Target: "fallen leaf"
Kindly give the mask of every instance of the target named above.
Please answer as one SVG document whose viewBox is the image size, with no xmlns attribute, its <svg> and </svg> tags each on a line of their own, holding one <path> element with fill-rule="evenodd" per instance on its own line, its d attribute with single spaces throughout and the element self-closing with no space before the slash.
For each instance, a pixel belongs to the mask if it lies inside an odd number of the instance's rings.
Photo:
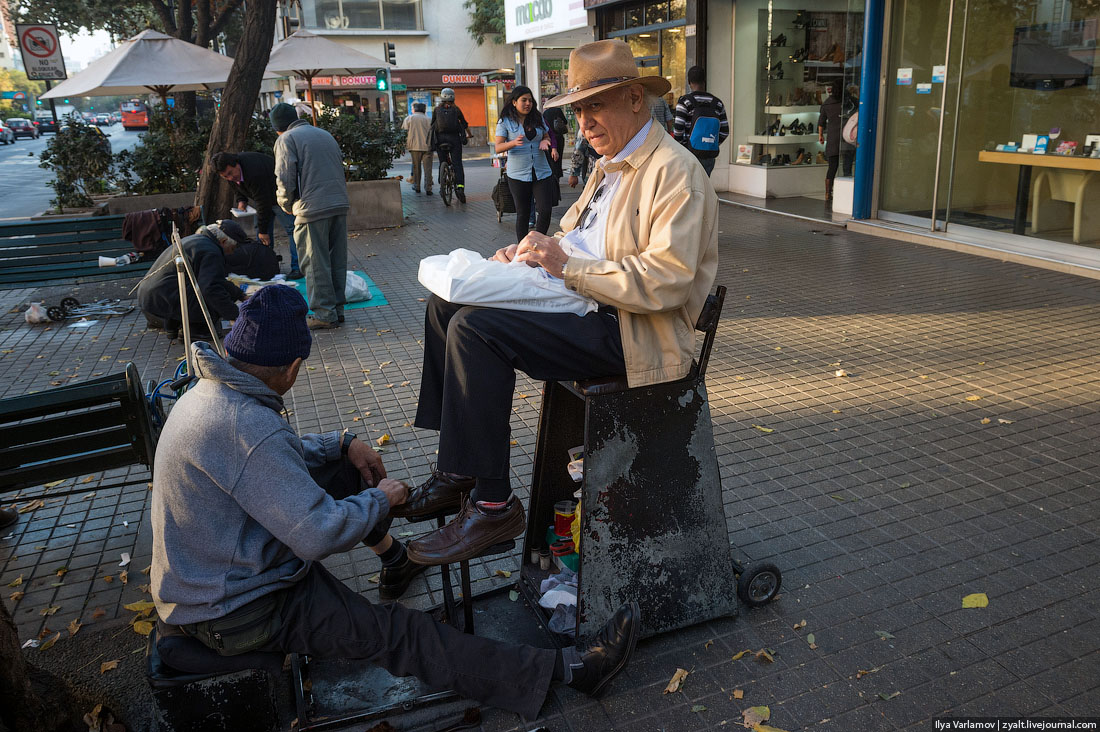
<svg viewBox="0 0 1100 732">
<path fill-rule="evenodd" d="M 999 418 L 997 423 L 1006 425 L 1008 424 L 1012 424 L 1013 422 L 1012 420 L 1002 419 Z"/>
<path fill-rule="evenodd" d="M 512 573 L 509 571 L 498 569 L 494 571 L 494 576 L 499 576 L 505 578 L 510 578 Z"/>
<path fill-rule="evenodd" d="M 991 419 L 987 417 L 988 418 L 983 418 L 980 422 L 981 424 L 986 425 L 991 423 Z"/>
<path fill-rule="evenodd" d="M 508 594 L 510 601 L 515 602 L 519 599 L 519 593 L 515 590 L 511 590 Z"/>
<path fill-rule="evenodd" d="M 707 707 L 704 705 L 694 705 L 689 709 L 693 713 L 697 713 L 707 711 Z"/>
<path fill-rule="evenodd" d="M 150 593 L 150 585 L 148 584 L 138 585 L 138 590 L 143 593 L 147 593 L 146 594 Z"/>
<path fill-rule="evenodd" d="M 106 615 L 105 611 L 101 608 L 97 608 L 93 611 L 92 618 L 96 620 L 101 618 Z"/>
<path fill-rule="evenodd" d="M 109 584 L 113 582 L 114 580 L 114 576 L 112 575 L 107 575 L 102 578 L 104 582 Z"/>
<path fill-rule="evenodd" d="M 392 441 L 391 437 L 388 433 L 384 434 L 375 441 L 378 446 L 382 446 Z"/>
<path fill-rule="evenodd" d="M 100 673 L 104 674 L 109 671 L 116 669 L 121 661 L 116 659 L 111 661 L 103 662 L 100 668 Z"/>
<path fill-rule="evenodd" d="M 875 673 L 881 669 L 878 666 L 869 670 L 865 670 L 861 669 L 857 671 L 856 676 L 857 680 L 862 678 L 863 676 Z"/>
<path fill-rule="evenodd" d="M 13 603 L 19 602 L 25 595 L 25 592 L 21 591 L 17 591 L 10 594 L 9 597 L 10 601 Z"/>
<path fill-rule="evenodd" d="M 840 414 L 841 412 L 841 410 L 834 409 L 832 412 L 834 414 Z"/>
<path fill-rule="evenodd" d="M 394 384 L 392 383 L 387 383 L 389 384 L 385 384 L 386 389 L 387 388 L 391 388 L 391 390 L 394 386 Z"/>
<path fill-rule="evenodd" d="M 52 606 L 44 608 L 40 611 L 40 616 L 51 616 L 55 614 L 60 608 L 60 606 Z"/>
<path fill-rule="evenodd" d="M 805 627 L 807 623 L 808 622 L 804 619 L 797 623 L 793 626 L 794 631 L 795 630 L 799 630 Z"/>
<path fill-rule="evenodd" d="M 143 614 L 147 614 L 155 609 L 155 604 L 151 601 L 138 601 L 123 606 L 126 610 Z"/>
<path fill-rule="evenodd" d="M 753 727 L 754 732 L 785 732 L 784 730 L 764 724 L 759 724 Z"/>
<path fill-rule="evenodd" d="M 85 483 L 89 483 L 95 480 L 96 475 L 90 475 L 86 477 L 80 482 Z"/>
<path fill-rule="evenodd" d="M 514 446 L 518 446 L 518 441 L 513 439 L 513 440 L 510 441 L 510 445 Z"/>
<path fill-rule="evenodd" d="M 733 692 L 733 698 L 738 700 L 744 698 L 744 691 L 740 689 L 734 689 Z"/>
<path fill-rule="evenodd" d="M 60 479 L 44 484 L 44 488 L 53 488 L 58 486 L 64 483 L 68 479 Z"/>
<path fill-rule="evenodd" d="M 835 372 L 835 376 L 839 378 L 845 377 L 849 376 L 848 372 L 845 371 L 847 370 L 841 369 L 837 369 Z"/>
<path fill-rule="evenodd" d="M 769 720 L 770 716 L 770 708 L 767 706 L 753 706 L 742 711 L 743 719 L 743 726 L 747 728 L 753 728 L 760 724 Z"/>
<path fill-rule="evenodd" d="M 57 632 L 51 637 L 43 642 L 39 647 L 39 651 L 45 651 L 52 647 L 56 643 L 60 636 L 60 632 Z"/>
<path fill-rule="evenodd" d="M 119 574 L 119 578 L 122 584 L 125 585 L 128 583 L 128 571 L 124 570 Z"/>
<path fill-rule="evenodd" d="M 894 639 L 896 636 L 886 631 L 882 630 L 876 630 L 875 633 L 882 639 Z"/>
<path fill-rule="evenodd" d="M 753 653 L 751 649 L 746 649 L 734 655 L 731 660 L 735 661 L 739 660 L 749 653 Z"/>
<path fill-rule="evenodd" d="M 366 578 L 371 582 L 377 584 L 380 582 L 380 574 L 376 574 Z"/>
<path fill-rule="evenodd" d="M 411 382 L 408 380 L 401 382 L 400 386 L 405 387 L 405 386 L 409 386 Z"/>
<path fill-rule="evenodd" d="M 74 619 L 68 624 L 68 629 L 70 633 L 70 637 L 75 636 L 82 626 L 78 619 Z"/>
<path fill-rule="evenodd" d="M 752 427 L 764 433 L 769 434 L 774 432 L 774 429 L 755 424 L 752 424 Z"/>
<path fill-rule="evenodd" d="M 971 402 L 980 400 L 982 397 L 978 395 L 970 395 L 965 398 L 966 401 L 971 401 Z"/>
<path fill-rule="evenodd" d="M 55 574 L 60 578 L 64 576 L 68 571 L 68 566 L 62 566 L 55 570 Z"/>
<path fill-rule="evenodd" d="M 45 504 L 44 500 L 38 499 L 27 504 L 19 508 L 18 512 L 22 514 L 35 510 L 44 506 Z"/>
<path fill-rule="evenodd" d="M 708 640 L 704 645 L 704 650 L 707 650 L 715 642 L 712 640 Z"/>
<path fill-rule="evenodd" d="M 401 532 L 397 535 L 400 537 L 405 537 L 414 535 L 415 532 L 409 531 L 403 531 L 405 532 Z"/>
<path fill-rule="evenodd" d="M 774 657 L 771 652 L 767 649 L 762 649 L 756 652 L 755 658 L 760 661 L 764 661 L 768 663 L 774 663 Z"/>
<path fill-rule="evenodd" d="M 525 399 L 529 398 L 529 395 L 525 393 L 520 393 L 516 396 L 521 399 Z"/>
<path fill-rule="evenodd" d="M 391 361 L 387 361 L 379 363 L 379 367 L 383 367 L 391 364 L 393 362 Z"/>
<path fill-rule="evenodd" d="M 962 608 L 982 608 L 987 607 L 989 603 L 987 595 L 984 593 L 976 593 L 965 596 L 962 600 Z"/>
<path fill-rule="evenodd" d="M 151 569 L 151 565 L 150 565 L 140 571 L 142 572 L 140 573 L 148 575 L 149 574 Z"/>
<path fill-rule="evenodd" d="M 689 673 L 687 670 L 681 668 L 677 668 L 673 676 L 663 692 L 665 694 L 678 692 L 681 689 Z"/>
<path fill-rule="evenodd" d="M 809 633 L 806 637 L 807 642 L 811 650 L 816 650 L 817 648 L 815 641 L 815 633 Z"/>
<path fill-rule="evenodd" d="M 883 700 L 890 700 L 900 695 L 902 693 L 899 691 L 895 691 L 888 694 L 882 692 L 878 693 L 878 697 Z"/>
<path fill-rule="evenodd" d="M 145 620 L 140 620 L 133 623 L 133 628 L 136 633 L 143 636 L 147 636 L 152 632 L 154 625 L 153 621 Z"/>
<path fill-rule="evenodd" d="M 12 587 L 20 586 L 23 582 L 23 576 L 22 574 L 13 581 L 9 582 L 7 586 Z"/>
</svg>

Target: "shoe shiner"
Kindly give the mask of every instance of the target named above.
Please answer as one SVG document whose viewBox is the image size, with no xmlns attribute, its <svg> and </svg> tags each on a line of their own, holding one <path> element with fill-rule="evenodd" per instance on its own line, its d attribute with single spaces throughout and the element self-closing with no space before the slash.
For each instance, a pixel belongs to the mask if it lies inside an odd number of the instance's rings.
<svg viewBox="0 0 1100 732">
<path fill-rule="evenodd" d="M 238 241 L 248 240 L 246 234 L 236 222 L 224 220 L 217 224 L 201 227 L 196 233 L 181 240 L 182 249 L 194 273 L 199 289 L 217 329 L 221 319 L 231 320 L 237 317 L 237 302 L 245 297 L 239 287 L 226 279 L 229 272 L 227 259 L 236 249 Z M 171 334 L 181 327 L 181 305 L 175 261 L 176 253 L 175 247 L 169 247 L 160 254 L 137 288 L 137 302 L 151 328 L 163 328 Z M 192 286 L 188 284 L 187 291 L 189 320 L 194 332 L 205 333 L 208 328 Z"/>
<path fill-rule="evenodd" d="M 245 303 L 226 341 L 227 360 L 201 341 L 192 346 L 199 381 L 175 404 L 161 435 L 156 455 L 152 508 L 153 541 L 152 592 L 160 618 L 161 637 L 186 633 L 225 656 L 247 651 L 298 652 L 318 658 L 350 658 L 375 663 L 397 676 L 414 675 L 433 689 L 452 689 L 462 696 L 535 718 L 553 681 L 565 682 L 589 694 L 597 694 L 628 663 L 641 622 L 636 604 L 621 607 L 589 647 L 552 650 L 510 644 L 468 635 L 397 603 L 375 604 L 350 589 L 324 568 L 319 560 L 363 542 L 371 544 L 384 563 L 382 582 L 391 598 L 402 594 L 416 568 L 406 561 L 404 546 L 387 535 L 390 508 L 406 500 L 408 486 L 388 478 L 379 455 L 351 434 L 335 432 L 297 437 L 282 414 L 284 394 L 292 387 L 311 346 L 306 303 L 292 287 L 265 286 Z"/>
<path fill-rule="evenodd" d="M 570 54 L 568 93 L 545 102 L 548 107 L 570 105 L 589 144 L 601 155 L 580 198 L 564 215 L 556 238 L 532 230 L 520 243 L 498 250 L 493 259 L 538 265 L 569 288 L 598 302 L 602 307 L 583 316 L 457 305 L 432 295 L 426 308 L 423 370 L 415 427 L 439 430 L 438 470 L 394 514 L 419 519 L 446 508 L 458 513 L 448 525 L 408 544 L 411 561 L 427 564 L 447 564 L 476 556 L 488 547 L 521 535 L 527 526 L 521 501 L 513 495 L 509 479 L 510 421 L 517 368 L 537 380 L 574 380 L 625 374 L 631 388 L 672 381 L 688 375 L 694 355 L 695 324 L 713 284 L 718 262 L 717 229 L 718 199 L 708 176 L 693 155 L 650 118 L 650 97 L 668 92 L 670 83 L 660 76 L 641 76 L 626 42 L 606 40 L 580 46 Z M 460 494 L 472 490 L 471 499 L 460 507 Z"/>
</svg>

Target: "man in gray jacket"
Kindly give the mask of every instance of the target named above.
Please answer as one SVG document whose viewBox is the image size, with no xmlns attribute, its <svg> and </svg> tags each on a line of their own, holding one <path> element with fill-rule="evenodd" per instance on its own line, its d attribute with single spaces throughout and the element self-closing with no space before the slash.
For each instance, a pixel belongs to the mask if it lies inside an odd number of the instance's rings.
<svg viewBox="0 0 1100 732">
<path fill-rule="evenodd" d="M 387 535 L 389 509 L 406 500 L 408 487 L 386 477 L 380 456 L 355 437 L 335 432 L 298 438 L 281 414 L 284 395 L 293 385 L 312 342 L 305 322 L 306 304 L 294 289 L 272 284 L 248 299 L 225 342 L 229 360 L 223 360 L 205 343 L 193 344 L 198 383 L 180 398 L 169 415 L 156 451 L 151 518 L 153 533 L 152 593 L 158 612 L 158 650 L 169 667 L 180 635 L 192 637 L 223 656 L 258 651 L 307 654 L 317 658 L 352 658 L 376 663 L 397 676 L 413 675 L 435 689 L 453 689 L 460 695 L 535 718 L 553 681 L 565 682 L 590 695 L 597 695 L 626 664 L 637 640 L 640 622 L 636 603 L 622 606 L 589 646 L 556 651 L 512 644 L 466 634 L 398 604 L 375 605 L 336 579 L 318 561 L 363 541 L 391 542 L 392 553 L 404 555 L 404 548 Z M 349 462 L 363 479 L 332 481 L 331 476 L 346 476 Z M 319 471 L 330 475 L 323 489 L 316 480 Z M 405 560 L 402 578 L 412 577 Z"/>
<path fill-rule="evenodd" d="M 277 205 L 295 216 L 294 237 L 299 249 L 301 270 L 304 274 L 312 315 L 307 322 L 311 329 L 335 328 L 344 321 L 344 311 L 347 265 L 347 231 L 346 218 L 349 207 L 342 157 L 338 143 L 327 131 L 311 126 L 307 120 L 299 119 L 293 106 L 280 102 L 271 109 L 268 117 L 279 136 L 274 145 Z"/>
</svg>

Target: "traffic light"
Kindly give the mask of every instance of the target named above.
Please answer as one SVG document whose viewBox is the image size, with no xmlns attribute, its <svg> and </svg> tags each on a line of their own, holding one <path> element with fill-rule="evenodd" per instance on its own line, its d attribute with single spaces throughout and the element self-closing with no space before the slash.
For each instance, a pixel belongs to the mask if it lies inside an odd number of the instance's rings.
<svg viewBox="0 0 1100 732">
<path fill-rule="evenodd" d="M 388 69 L 378 69 L 376 75 L 376 89 L 379 91 L 388 91 L 389 87 L 388 73 Z"/>
<path fill-rule="evenodd" d="M 66 98 L 62 101 L 66 104 L 69 104 L 70 99 Z"/>
<path fill-rule="evenodd" d="M 389 64 L 396 66 L 396 55 L 395 44 L 391 42 L 386 42 L 385 45 L 386 55 L 386 59 Z"/>
<path fill-rule="evenodd" d="M 37 98 L 35 102 L 36 106 L 41 106 L 42 102 L 42 101 L 38 99 Z"/>
</svg>

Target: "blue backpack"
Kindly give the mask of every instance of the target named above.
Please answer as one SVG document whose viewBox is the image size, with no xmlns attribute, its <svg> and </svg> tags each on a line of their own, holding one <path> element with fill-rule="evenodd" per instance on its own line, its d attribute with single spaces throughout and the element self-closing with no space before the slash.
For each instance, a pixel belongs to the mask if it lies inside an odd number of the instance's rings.
<svg viewBox="0 0 1100 732">
<path fill-rule="evenodd" d="M 708 94 L 705 99 L 693 98 L 694 104 L 691 115 L 690 132 L 687 146 L 700 159 L 716 158 L 719 154 L 721 122 L 719 117 L 717 100 Z"/>
</svg>

